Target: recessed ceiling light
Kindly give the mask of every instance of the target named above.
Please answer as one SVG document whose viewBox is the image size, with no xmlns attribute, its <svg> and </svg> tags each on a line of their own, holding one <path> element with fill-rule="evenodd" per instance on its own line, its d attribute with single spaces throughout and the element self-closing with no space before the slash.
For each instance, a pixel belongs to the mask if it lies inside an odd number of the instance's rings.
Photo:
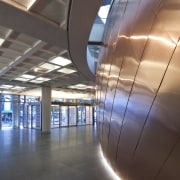
<svg viewBox="0 0 180 180">
<path fill-rule="evenodd" d="M 5 39 L 0 38 L 0 46 L 4 43 Z"/>
<path fill-rule="evenodd" d="M 40 67 L 47 69 L 48 71 L 49 72 L 57 69 L 61 67 L 59 66 L 54 65 L 47 63 L 45 63 L 39 66 Z"/>
<path fill-rule="evenodd" d="M 20 78 L 24 78 L 31 79 L 35 78 L 36 76 L 31 75 L 27 74 L 24 74 L 20 76 Z"/>
<path fill-rule="evenodd" d="M 79 87 L 86 87 L 86 85 L 82 84 L 77 84 L 74 86 Z"/>
<path fill-rule="evenodd" d="M 95 86 L 86 86 L 91 89 L 95 89 Z"/>
<path fill-rule="evenodd" d="M 55 57 L 54 59 L 50 60 L 50 62 L 61 66 L 65 66 L 72 63 L 71 62 L 69 59 L 68 59 L 61 57 Z"/>
<path fill-rule="evenodd" d="M 68 86 L 68 88 L 75 89 L 75 86 Z"/>
<path fill-rule="evenodd" d="M 76 70 L 71 69 L 67 68 L 63 68 L 59 70 L 57 71 L 59 72 L 67 74 L 70 74 L 76 72 Z"/>
<path fill-rule="evenodd" d="M 73 86 L 69 86 L 69 88 L 76 89 L 87 89 L 89 87 L 83 84 L 77 84 Z"/>
<path fill-rule="evenodd" d="M 25 82 L 31 80 L 29 79 L 19 77 L 14 80 L 20 81 L 24 81 Z"/>
<path fill-rule="evenodd" d="M 10 89 L 14 89 L 19 90 L 21 89 L 25 89 L 27 87 L 18 86 L 16 86 Z"/>
<path fill-rule="evenodd" d="M 32 80 L 30 82 L 39 84 L 44 82 L 44 81 Z"/>
<path fill-rule="evenodd" d="M 39 77 L 34 80 L 41 81 L 48 81 L 52 79 L 41 77 Z"/>
<path fill-rule="evenodd" d="M 7 89 L 5 88 L 9 89 L 7 88 L 12 88 L 14 86 L 10 85 L 1 85 L 0 88 Z"/>
</svg>

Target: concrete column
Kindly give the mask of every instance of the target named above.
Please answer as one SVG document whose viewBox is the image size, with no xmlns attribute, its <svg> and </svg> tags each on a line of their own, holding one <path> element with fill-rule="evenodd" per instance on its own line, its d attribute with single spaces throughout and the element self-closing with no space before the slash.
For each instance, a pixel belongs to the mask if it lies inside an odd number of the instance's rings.
<svg viewBox="0 0 180 180">
<path fill-rule="evenodd" d="M 14 128 L 18 128 L 19 126 L 19 116 L 20 118 L 19 113 L 19 106 L 18 99 L 17 95 L 12 95 L 12 121 L 13 125 L 12 123 L 13 127 Z"/>
<path fill-rule="evenodd" d="M 41 99 L 42 105 L 42 132 L 50 132 L 50 128 L 51 112 L 51 88 L 49 87 L 42 87 L 42 101 Z"/>
<path fill-rule="evenodd" d="M 0 131 L 2 128 L 2 102 L 0 101 Z M 3 100 L 2 99 L 2 94 L 0 94 L 0 100 Z"/>
</svg>

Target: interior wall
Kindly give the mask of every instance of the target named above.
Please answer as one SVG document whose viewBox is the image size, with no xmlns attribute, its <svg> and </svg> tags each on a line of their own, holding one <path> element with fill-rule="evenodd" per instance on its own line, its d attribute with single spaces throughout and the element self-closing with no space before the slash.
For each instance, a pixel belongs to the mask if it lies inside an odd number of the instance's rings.
<svg viewBox="0 0 180 180">
<path fill-rule="evenodd" d="M 100 63 L 97 73 L 97 90 L 96 95 L 98 107 L 97 114 L 100 141 L 104 154 L 112 166 L 123 179 L 134 180 L 180 180 L 180 158 L 179 154 L 180 150 L 180 70 L 180 49 L 179 45 L 180 25 L 179 21 L 180 17 L 180 1 L 176 0 L 135 0 L 131 1 L 125 0 L 116 0 L 113 5 L 106 29 L 104 40 L 105 45 L 102 49 L 100 56 Z"/>
</svg>

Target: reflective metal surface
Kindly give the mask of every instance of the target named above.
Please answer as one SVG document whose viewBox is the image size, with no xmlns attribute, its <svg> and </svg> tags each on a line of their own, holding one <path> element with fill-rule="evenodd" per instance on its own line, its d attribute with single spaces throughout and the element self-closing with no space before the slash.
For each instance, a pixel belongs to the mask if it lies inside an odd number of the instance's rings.
<svg viewBox="0 0 180 180">
<path fill-rule="evenodd" d="M 98 70 L 97 77 L 97 104 L 99 104 L 97 116 L 99 125 L 100 140 L 104 154 L 118 174 L 124 179 L 141 180 L 180 180 L 180 174 L 179 170 L 180 164 L 180 159 L 178 155 L 180 148 L 180 123 L 179 119 L 180 115 L 180 87 L 179 83 L 180 79 L 180 73 L 179 69 L 180 65 L 179 59 L 180 55 L 179 40 L 180 24 L 179 26 L 180 10 L 180 2 L 177 0 L 170 0 L 162 1 L 158 0 L 132 1 L 120 1 L 116 0 L 111 12 L 109 21 L 113 22 L 107 27 L 104 42 L 107 46 L 101 53 L 101 63 Z"/>
</svg>

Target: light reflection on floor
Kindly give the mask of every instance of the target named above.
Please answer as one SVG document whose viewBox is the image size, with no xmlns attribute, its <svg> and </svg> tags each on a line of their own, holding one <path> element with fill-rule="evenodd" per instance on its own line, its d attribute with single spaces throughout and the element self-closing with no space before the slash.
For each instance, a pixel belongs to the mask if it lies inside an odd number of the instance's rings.
<svg viewBox="0 0 180 180">
<path fill-rule="evenodd" d="M 10 130 L 14 128 L 11 126 L 2 126 L 1 130 Z M 23 129 L 23 128 L 22 124 L 19 128 L 19 129 Z"/>
<path fill-rule="evenodd" d="M 12 129 L 12 126 L 2 126 L 2 128 L 0 129 L 4 130 L 8 130 Z"/>
</svg>

